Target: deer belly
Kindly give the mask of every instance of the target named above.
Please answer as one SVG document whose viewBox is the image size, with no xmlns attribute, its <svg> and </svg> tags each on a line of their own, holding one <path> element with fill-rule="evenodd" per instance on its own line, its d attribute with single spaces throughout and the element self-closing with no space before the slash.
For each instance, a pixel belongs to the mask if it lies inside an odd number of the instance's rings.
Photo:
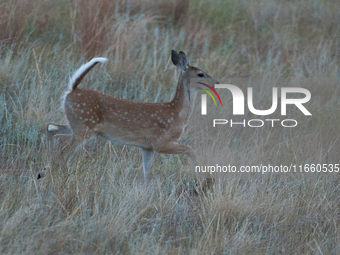
<svg viewBox="0 0 340 255">
<path fill-rule="evenodd" d="M 103 133 L 98 133 L 98 136 L 103 139 L 106 140 L 108 140 L 115 144 L 120 145 L 130 145 L 148 149 L 151 149 L 151 145 L 148 143 L 147 139 L 140 137 L 142 138 L 131 137 L 133 136 L 126 135 L 123 137 L 116 137 L 109 134 Z"/>
</svg>

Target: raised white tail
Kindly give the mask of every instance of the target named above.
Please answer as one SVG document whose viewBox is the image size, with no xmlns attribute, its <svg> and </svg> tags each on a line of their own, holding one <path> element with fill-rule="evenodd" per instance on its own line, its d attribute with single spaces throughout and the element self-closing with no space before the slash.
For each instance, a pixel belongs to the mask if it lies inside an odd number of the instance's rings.
<svg viewBox="0 0 340 255">
<path fill-rule="evenodd" d="M 108 60 L 104 58 L 95 58 L 90 61 L 79 68 L 72 77 L 68 86 L 69 90 L 65 93 L 64 102 L 64 109 L 68 121 L 68 125 L 63 125 L 51 123 L 47 124 L 47 143 L 50 154 L 52 154 L 53 146 L 53 137 L 58 135 L 67 136 L 73 136 L 72 142 L 67 147 L 75 152 L 68 158 L 68 162 L 78 149 L 91 137 L 95 135 L 118 144 L 136 146 L 142 148 L 144 178 L 148 179 L 148 173 L 151 168 L 155 152 L 167 154 L 185 154 L 189 156 L 194 166 L 196 166 L 196 155 L 191 147 L 177 143 L 184 130 L 185 125 L 191 113 L 197 90 L 196 86 L 190 86 L 191 79 L 196 79 L 214 87 L 218 82 L 196 67 L 190 66 L 187 57 L 183 52 L 178 52 L 172 51 L 171 56 L 173 64 L 181 70 L 175 95 L 171 102 L 161 103 L 150 103 L 138 102 L 115 97 L 93 90 L 76 88 L 83 78 L 97 63 Z M 38 178 L 43 177 L 44 171 L 38 175 Z"/>
</svg>

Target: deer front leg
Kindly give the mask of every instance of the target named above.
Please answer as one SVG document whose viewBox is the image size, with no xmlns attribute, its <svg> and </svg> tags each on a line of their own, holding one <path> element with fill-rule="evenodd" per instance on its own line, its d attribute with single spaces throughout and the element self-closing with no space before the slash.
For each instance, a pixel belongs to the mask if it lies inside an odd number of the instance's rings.
<svg viewBox="0 0 340 255">
<path fill-rule="evenodd" d="M 143 170 L 145 181 L 146 182 L 148 182 L 148 173 L 149 171 L 152 167 L 154 156 L 154 150 L 150 149 L 144 149 L 143 147 L 142 152 L 143 166 Z"/>
<path fill-rule="evenodd" d="M 179 144 L 175 142 L 171 142 L 169 143 L 163 144 L 160 146 L 155 146 L 154 149 L 157 153 L 170 154 L 185 154 L 189 156 L 192 162 L 196 176 L 198 184 L 196 188 L 197 193 L 198 191 L 202 185 L 201 186 L 201 182 L 203 182 L 203 177 L 195 170 L 197 165 L 197 159 L 196 155 L 194 151 L 190 146 Z"/>
</svg>

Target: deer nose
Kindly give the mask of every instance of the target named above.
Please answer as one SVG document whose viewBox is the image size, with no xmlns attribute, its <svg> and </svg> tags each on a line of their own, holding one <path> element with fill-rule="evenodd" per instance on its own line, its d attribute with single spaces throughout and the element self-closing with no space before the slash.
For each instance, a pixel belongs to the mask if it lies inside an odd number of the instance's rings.
<svg viewBox="0 0 340 255">
<path fill-rule="evenodd" d="M 213 87 L 216 88 L 216 84 L 220 84 L 220 82 L 216 80 L 215 81 L 215 85 L 214 83 Z"/>
<path fill-rule="evenodd" d="M 220 82 L 216 80 L 215 80 L 214 89 L 216 86 L 215 85 L 218 84 L 220 84 Z"/>
</svg>

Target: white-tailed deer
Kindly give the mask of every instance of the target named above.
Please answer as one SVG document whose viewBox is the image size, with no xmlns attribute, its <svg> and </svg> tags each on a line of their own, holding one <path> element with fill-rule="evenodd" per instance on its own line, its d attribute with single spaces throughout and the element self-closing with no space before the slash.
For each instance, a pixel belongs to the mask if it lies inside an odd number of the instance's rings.
<svg viewBox="0 0 340 255">
<path fill-rule="evenodd" d="M 67 163 L 71 159 L 78 149 L 91 137 L 96 135 L 117 144 L 138 146 L 142 149 L 143 169 L 145 179 L 148 180 L 148 173 L 152 166 L 154 156 L 154 152 L 168 154 L 185 154 L 189 156 L 194 166 L 196 166 L 196 155 L 191 147 L 177 143 L 176 141 L 182 135 L 186 123 L 192 110 L 197 90 L 196 86 L 190 86 L 190 80 L 195 79 L 214 87 L 218 82 L 196 67 L 190 66 L 186 55 L 182 52 L 177 53 L 172 49 L 171 56 L 173 64 L 181 70 L 175 94 L 172 101 L 163 103 L 152 103 L 138 102 L 115 97 L 93 90 L 76 88 L 79 84 L 86 74 L 98 63 L 108 61 L 104 58 L 95 58 L 90 61 L 79 68 L 71 78 L 68 86 L 68 90 L 65 94 L 63 103 L 66 116 L 68 121 L 68 125 L 63 125 L 51 123 L 47 124 L 47 143 L 49 155 L 52 155 L 54 136 L 73 136 L 72 140 L 69 144 L 67 150 L 73 150 L 73 154 L 68 156 Z M 45 175 L 45 170 L 37 175 L 38 179 Z"/>
</svg>

